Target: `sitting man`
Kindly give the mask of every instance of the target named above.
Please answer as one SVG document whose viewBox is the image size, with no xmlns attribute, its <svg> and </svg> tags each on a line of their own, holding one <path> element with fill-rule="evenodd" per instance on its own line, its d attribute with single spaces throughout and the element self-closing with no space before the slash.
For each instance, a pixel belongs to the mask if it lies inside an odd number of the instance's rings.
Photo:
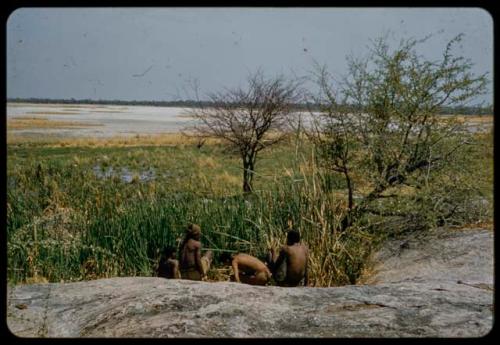
<svg viewBox="0 0 500 345">
<path fill-rule="evenodd" d="M 221 257 L 221 262 L 228 264 L 230 260 L 234 275 L 234 280 L 239 283 L 241 282 L 246 284 L 255 285 L 266 285 L 272 275 L 270 271 L 266 265 L 256 257 L 247 254 L 241 253 L 231 255 L 224 253 Z"/>
<path fill-rule="evenodd" d="M 181 246 L 180 265 L 180 271 L 182 279 L 195 280 L 200 280 L 205 279 L 212 260 L 212 252 L 208 251 L 202 258 L 201 253 L 201 244 L 200 240 L 201 234 L 201 230 L 199 226 L 195 224 L 189 224 L 186 230 L 185 237 Z"/>
<path fill-rule="evenodd" d="M 179 262 L 175 259 L 176 255 L 175 248 L 170 246 L 165 248 L 164 252 L 161 257 L 159 263 L 157 271 L 157 276 L 169 279 L 180 279 L 181 277 L 179 269 Z"/>
<path fill-rule="evenodd" d="M 300 235 L 298 231 L 294 230 L 290 230 L 287 235 L 287 244 L 283 246 L 277 259 L 274 250 L 271 251 L 269 264 L 273 273 L 274 278 L 279 286 L 284 286 L 289 287 L 298 286 L 303 281 L 304 286 L 308 286 L 308 248 L 304 245 L 300 243 Z"/>
</svg>

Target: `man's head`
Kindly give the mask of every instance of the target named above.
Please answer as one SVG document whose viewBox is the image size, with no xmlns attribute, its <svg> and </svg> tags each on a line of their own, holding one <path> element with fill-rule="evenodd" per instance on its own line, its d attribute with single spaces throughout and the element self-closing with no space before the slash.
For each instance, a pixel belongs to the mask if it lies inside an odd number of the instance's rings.
<svg viewBox="0 0 500 345">
<path fill-rule="evenodd" d="M 191 238 L 195 240 L 199 240 L 201 235 L 201 229 L 199 225 L 195 224 L 189 224 L 186 230 L 186 234 L 187 238 Z"/>
<path fill-rule="evenodd" d="M 223 264 L 230 264 L 234 256 L 234 253 L 228 252 L 222 252 L 219 257 L 219 261 Z"/>
<path fill-rule="evenodd" d="M 292 245 L 296 243 L 300 242 L 300 233 L 296 230 L 289 230 L 287 234 L 287 245 Z"/>
<path fill-rule="evenodd" d="M 176 253 L 176 249 L 175 248 L 171 246 L 167 246 L 166 248 L 165 246 L 164 252 L 165 258 L 175 258 Z"/>
</svg>

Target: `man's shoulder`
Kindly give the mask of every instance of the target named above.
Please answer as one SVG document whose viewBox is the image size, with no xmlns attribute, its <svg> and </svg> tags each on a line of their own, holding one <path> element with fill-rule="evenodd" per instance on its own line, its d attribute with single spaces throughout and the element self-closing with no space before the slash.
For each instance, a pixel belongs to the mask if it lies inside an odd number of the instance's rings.
<svg viewBox="0 0 500 345">
<path fill-rule="evenodd" d="M 194 239 L 189 239 L 188 242 L 189 245 L 198 247 L 201 246 L 201 242 Z"/>
<path fill-rule="evenodd" d="M 308 252 L 308 248 L 305 244 L 299 243 L 295 243 L 295 244 L 287 248 L 288 251 L 292 251 L 296 252 L 299 251 L 303 251 Z"/>
<path fill-rule="evenodd" d="M 244 253 L 237 253 L 233 258 L 233 260 L 240 261 L 244 261 L 246 262 L 255 260 L 256 258 L 251 255 Z"/>
<path fill-rule="evenodd" d="M 307 253 L 309 252 L 309 250 L 308 246 L 304 244 L 301 244 L 299 245 L 302 249 L 303 250 Z"/>
</svg>

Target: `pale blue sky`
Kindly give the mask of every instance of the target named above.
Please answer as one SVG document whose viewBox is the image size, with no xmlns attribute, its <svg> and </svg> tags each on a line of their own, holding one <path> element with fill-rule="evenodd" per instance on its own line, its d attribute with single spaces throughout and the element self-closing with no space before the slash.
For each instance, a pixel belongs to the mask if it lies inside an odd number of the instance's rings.
<svg viewBox="0 0 500 345">
<path fill-rule="evenodd" d="M 304 75 L 312 69 L 313 60 L 327 64 L 334 75 L 345 74 L 347 54 L 359 55 L 366 53 L 370 41 L 390 30 L 396 41 L 404 37 L 423 37 L 429 34 L 437 34 L 419 48 L 427 58 L 438 58 L 448 40 L 462 32 L 465 36 L 457 53 L 472 59 L 475 73 L 493 72 L 493 23 L 489 13 L 479 8 L 245 8 L 21 8 L 12 13 L 7 22 L 7 97 L 143 100 L 170 100 L 188 97 L 185 91 L 189 86 L 189 80 L 198 79 L 202 92 L 233 86 L 243 82 L 247 73 L 260 67 L 269 75 L 282 72 Z M 476 100 L 492 102 L 491 93 Z"/>
</svg>

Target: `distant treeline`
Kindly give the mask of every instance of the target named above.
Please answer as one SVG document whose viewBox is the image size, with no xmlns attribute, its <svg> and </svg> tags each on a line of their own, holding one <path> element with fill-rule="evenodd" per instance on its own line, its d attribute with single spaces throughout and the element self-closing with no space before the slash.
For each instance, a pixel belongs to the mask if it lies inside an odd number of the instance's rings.
<svg viewBox="0 0 500 345">
<path fill-rule="evenodd" d="M 123 100 L 116 100 L 70 99 L 58 99 L 36 98 L 8 98 L 6 102 L 17 103 L 38 103 L 77 104 L 87 104 L 110 105 L 137 106 L 152 106 L 175 107 L 189 107 L 210 106 L 212 102 L 204 101 L 187 100 L 165 101 L 158 101 L 136 100 L 129 101 Z M 475 106 L 442 107 L 437 113 L 442 114 L 480 115 L 493 115 L 493 105 L 481 106 Z M 321 107 L 317 104 L 306 103 L 308 104 L 294 104 L 294 108 L 298 110 L 308 110 L 317 111 Z"/>
<path fill-rule="evenodd" d="M 38 103 L 47 104 L 51 103 L 62 104 L 86 104 L 109 105 L 145 106 L 158 106 L 181 107 L 194 107 L 202 105 L 208 105 L 210 102 L 201 102 L 190 100 L 164 101 L 158 101 L 136 100 L 129 101 L 123 100 L 105 100 L 83 99 L 57 99 L 35 98 L 9 98 L 6 102 L 19 103 Z"/>
<path fill-rule="evenodd" d="M 472 115 L 493 115 L 494 109 L 493 110 L 493 105 L 488 105 L 486 106 L 471 106 L 445 107 L 441 107 L 439 114 L 451 114 Z"/>
<path fill-rule="evenodd" d="M 158 101 L 136 100 L 129 101 L 123 100 L 104 100 L 82 99 L 79 100 L 75 99 L 56 99 L 34 98 L 8 98 L 6 102 L 17 103 L 29 103 L 52 104 L 82 104 L 105 105 L 141 106 L 152 106 L 175 107 L 190 107 L 209 106 L 213 103 L 209 101 L 182 100 L 170 101 Z M 294 104 L 293 107 L 299 110 L 305 110 L 310 109 L 315 110 L 319 109 L 319 105 L 307 104 Z"/>
</svg>

